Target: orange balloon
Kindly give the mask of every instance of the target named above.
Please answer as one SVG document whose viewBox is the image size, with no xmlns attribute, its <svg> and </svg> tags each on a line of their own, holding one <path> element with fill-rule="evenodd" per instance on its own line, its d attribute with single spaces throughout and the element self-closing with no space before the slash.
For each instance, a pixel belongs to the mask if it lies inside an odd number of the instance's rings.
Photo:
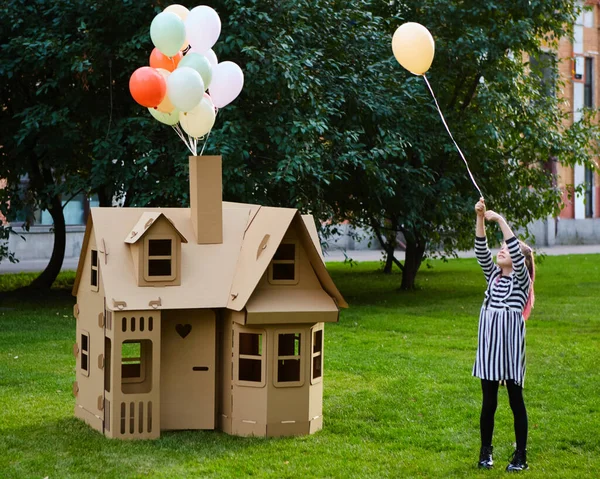
<svg viewBox="0 0 600 479">
<path fill-rule="evenodd" d="M 150 56 L 149 63 L 152 68 L 161 68 L 166 70 L 170 72 L 174 71 L 179 63 L 183 56 L 182 52 L 178 52 L 177 54 L 170 58 L 163 54 L 156 48 L 154 48 Z"/>
<path fill-rule="evenodd" d="M 129 86 L 131 94 L 135 101 L 141 105 L 147 107 L 157 107 L 163 100 L 166 95 L 167 84 L 164 78 L 156 69 L 149 67 L 140 67 L 132 75 L 130 79 Z"/>
</svg>

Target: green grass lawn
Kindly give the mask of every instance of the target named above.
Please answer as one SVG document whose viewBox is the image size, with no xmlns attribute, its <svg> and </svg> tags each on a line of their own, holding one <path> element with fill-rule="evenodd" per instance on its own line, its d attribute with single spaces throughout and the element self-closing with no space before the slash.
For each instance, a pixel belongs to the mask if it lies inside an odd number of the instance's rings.
<svg viewBox="0 0 600 479">
<path fill-rule="evenodd" d="M 417 292 L 398 293 L 399 275 L 381 275 L 378 263 L 365 263 L 352 267 L 340 263 L 328 265 L 351 308 L 342 312 L 339 324 L 326 324 L 325 345 L 324 431 L 308 437 L 273 439 L 231 437 L 217 432 L 166 432 L 160 440 L 127 442 L 107 439 L 73 417 L 74 398 L 71 393 L 75 362 L 70 350 L 75 338 L 75 321 L 72 316 L 73 297 L 59 288 L 40 298 L 1 293 L 0 300 L 0 478 L 123 478 L 154 477 L 167 478 L 230 477 L 313 478 L 502 477 L 513 447 L 512 418 L 505 389 L 501 389 L 494 440 L 496 467 L 492 472 L 475 469 L 479 447 L 480 384 L 470 375 L 476 348 L 477 319 L 484 288 L 483 277 L 474 260 L 452 260 L 447 263 L 432 261 L 433 269 L 424 268 L 419 274 Z M 538 267 L 537 304 L 528 326 L 526 400 L 530 421 L 528 478 L 600 477 L 600 255 L 549 257 Z M 0 287 L 9 288 L 25 280 L 0 275 Z"/>
</svg>

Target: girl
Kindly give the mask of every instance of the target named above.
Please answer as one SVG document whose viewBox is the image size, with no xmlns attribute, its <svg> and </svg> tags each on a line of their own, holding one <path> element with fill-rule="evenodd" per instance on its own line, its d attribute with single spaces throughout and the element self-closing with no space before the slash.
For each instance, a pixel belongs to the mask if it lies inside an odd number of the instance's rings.
<svg viewBox="0 0 600 479">
<path fill-rule="evenodd" d="M 511 473 L 528 469 L 526 450 L 528 419 L 522 393 L 525 371 L 525 324 L 534 302 L 533 283 L 535 275 L 534 259 L 532 249 L 517 239 L 502 216 L 490 210 L 486 211 L 483 198 L 474 206 L 477 214 L 475 252 L 488 284 L 479 320 L 477 355 L 473 369 L 473 376 L 481 378 L 483 398 L 480 420 L 481 446 L 478 468 L 490 469 L 493 465 L 492 452 L 492 440 L 499 382 L 504 381 L 507 387 L 510 405 L 514 416 L 514 426 L 516 438 L 516 448 L 511 462 L 505 469 Z M 487 245 L 484 219 L 499 223 L 505 241 L 497 256 L 495 265 Z"/>
</svg>

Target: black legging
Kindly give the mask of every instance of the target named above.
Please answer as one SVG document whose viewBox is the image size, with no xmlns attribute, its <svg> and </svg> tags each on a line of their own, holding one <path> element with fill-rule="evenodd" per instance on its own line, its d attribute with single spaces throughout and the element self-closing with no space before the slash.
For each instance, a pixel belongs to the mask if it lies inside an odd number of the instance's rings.
<svg viewBox="0 0 600 479">
<path fill-rule="evenodd" d="M 494 417 L 497 406 L 497 399 L 498 395 L 499 381 L 490 381 L 481 379 L 483 396 L 482 409 L 480 419 L 481 441 L 482 446 L 491 446 L 494 427 Z M 526 448 L 528 429 L 528 419 L 522 392 L 522 387 L 515 384 L 513 380 L 507 380 L 506 383 L 510 404 L 514 417 L 514 426 L 517 448 L 519 450 L 525 450 Z"/>
</svg>

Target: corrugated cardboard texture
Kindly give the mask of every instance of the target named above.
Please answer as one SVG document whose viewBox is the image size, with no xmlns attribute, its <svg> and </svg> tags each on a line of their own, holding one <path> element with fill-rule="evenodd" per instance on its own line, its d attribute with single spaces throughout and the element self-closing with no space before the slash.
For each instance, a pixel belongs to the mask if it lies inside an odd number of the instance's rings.
<svg viewBox="0 0 600 479">
<path fill-rule="evenodd" d="M 294 225 L 311 264 L 324 290 L 336 300 L 338 307 L 347 309 L 348 305 L 335 285 L 328 272 L 323 262 L 321 248 L 319 243 L 314 243 L 304 221 L 298 213 L 294 219 Z"/>
<path fill-rule="evenodd" d="M 161 345 L 161 311 L 108 311 L 106 315 L 110 317 L 110 328 L 105 327 L 105 333 L 110 343 L 110 351 L 106 351 L 107 367 L 108 376 L 105 376 L 105 398 L 109 402 L 110 416 L 110 426 L 105 428 L 105 435 L 122 439 L 149 439 L 158 438 L 160 433 Z M 151 341 L 151 358 L 146 350 L 145 361 L 145 381 L 141 383 L 128 383 L 122 379 L 122 344 L 126 341 Z"/>
<path fill-rule="evenodd" d="M 317 248 L 316 248 L 323 262 L 325 261 L 323 255 L 317 230 L 314 219 L 312 215 L 302 215 L 302 220 L 303 220 L 313 242 Z"/>
<path fill-rule="evenodd" d="M 295 289 L 289 287 L 284 291 L 274 288 L 257 290 L 248 302 L 246 307 L 247 311 L 247 317 L 246 324 L 269 324 L 280 323 L 285 317 L 285 323 L 332 322 L 338 322 L 338 309 L 331 297 L 324 291 L 320 289 Z"/>
<path fill-rule="evenodd" d="M 76 358 L 76 380 L 79 386 L 79 390 L 76 400 L 75 412 L 78 417 L 82 417 L 93 427 L 102 432 L 103 424 L 103 413 L 98 406 L 98 397 L 104 395 L 104 371 L 99 366 L 98 357 L 104 354 L 104 328 L 99 325 L 98 315 L 102 313 L 104 308 L 103 289 L 100 277 L 104 274 L 102 256 L 99 252 L 97 258 L 98 269 L 97 288 L 93 287 L 91 283 L 91 249 L 98 251 L 97 243 L 91 231 L 86 245 L 87 253 L 81 255 L 88 260 L 80 263 L 82 279 L 78 286 L 78 314 L 76 332 L 76 340 L 79 351 Z M 82 359 L 84 355 L 87 366 L 87 371 L 82 370 Z M 83 348 L 82 341 L 87 342 L 87 350 Z"/>
<path fill-rule="evenodd" d="M 222 188 L 222 161 L 221 156 L 189 156 L 189 163 L 191 219 L 197 244 L 218 244 L 223 242 Z"/>
<path fill-rule="evenodd" d="M 227 307 L 236 311 L 241 311 L 255 288 L 261 277 L 266 270 L 293 218 L 296 213 L 296 209 L 262 207 L 255 216 L 245 234 L 236 271 L 231 288 L 231 294 Z M 269 234 L 269 241 L 264 244 L 263 239 Z M 260 247 L 262 252 L 257 256 Z"/>
<path fill-rule="evenodd" d="M 220 321 L 217 322 L 217 345 L 218 355 L 217 378 L 217 427 L 225 433 L 231 434 L 231 409 L 232 375 L 232 360 L 233 350 L 232 345 L 233 321 L 231 317 L 233 312 L 226 310 L 221 315 Z"/>
<path fill-rule="evenodd" d="M 113 301 L 125 301 L 124 310 L 137 310 L 147 308 L 150 302 L 161 298 L 161 309 L 226 308 L 241 311 L 266 270 L 282 239 L 293 220 L 300 241 L 321 285 L 336 301 L 339 308 L 348 306 L 328 274 L 320 254 L 320 244 L 315 244 L 301 216 L 293 209 L 261 207 L 231 203 L 223 203 L 223 229 L 224 235 L 222 244 L 201 245 L 191 242 L 181 245 L 181 287 L 137 287 L 133 259 L 124 240 L 138 221 L 143 212 L 161 212 L 168 218 L 183 237 L 192 237 L 194 233 L 190 219 L 190 210 L 186 208 L 92 208 L 90 218 L 94 227 L 96 243 L 105 242 L 107 257 L 99 256 L 104 270 L 100 277 L 106 292 L 107 304 L 112 305 Z M 75 295 L 82 277 L 84 260 L 81 260 L 73 291 Z M 270 238 L 257 259 L 258 249 L 267 234 Z"/>
<path fill-rule="evenodd" d="M 107 304 L 111 305 L 113 299 L 127 302 L 126 310 L 136 310 L 149 308 L 149 302 L 161 297 L 162 309 L 185 309 L 223 307 L 228 303 L 230 286 L 237 267 L 238 257 L 251 208 L 229 207 L 224 203 L 224 243 L 215 245 L 197 245 L 194 241 L 181 245 L 181 287 L 137 287 L 133 261 L 129 250 L 130 246 L 123 241 L 144 210 L 136 208 L 91 208 L 91 215 L 97 238 L 103 234 L 109 254 L 106 266 L 102 260 L 103 271 L 102 280 L 106 290 Z M 150 209 L 163 212 L 176 226 L 185 237 L 194 237 L 188 209 L 183 208 Z"/>
<path fill-rule="evenodd" d="M 162 349 L 161 360 L 161 426 L 162 430 L 185 429 L 214 429 L 215 423 L 216 338 L 215 312 L 211 310 L 174 310 L 163 312 L 161 332 Z"/>
<path fill-rule="evenodd" d="M 174 232 L 178 235 L 183 243 L 188 243 L 187 239 L 183 236 L 169 218 L 160 211 L 149 211 L 141 214 L 140 218 L 127 235 L 124 240 L 127 244 L 133 244 L 140 240 L 145 234 L 151 230 L 151 228 L 158 219 L 162 217 L 166 219 L 171 225 Z"/>
</svg>

